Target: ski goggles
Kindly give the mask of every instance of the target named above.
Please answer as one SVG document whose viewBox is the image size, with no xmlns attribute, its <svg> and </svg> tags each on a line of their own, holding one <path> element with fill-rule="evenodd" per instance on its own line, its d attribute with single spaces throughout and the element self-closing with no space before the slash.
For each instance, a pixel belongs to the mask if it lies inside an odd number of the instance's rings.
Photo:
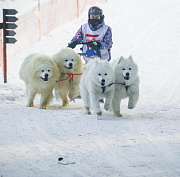
<svg viewBox="0 0 180 177">
<path fill-rule="evenodd" d="M 100 15 L 98 15 L 90 14 L 90 19 L 100 19 Z"/>
</svg>

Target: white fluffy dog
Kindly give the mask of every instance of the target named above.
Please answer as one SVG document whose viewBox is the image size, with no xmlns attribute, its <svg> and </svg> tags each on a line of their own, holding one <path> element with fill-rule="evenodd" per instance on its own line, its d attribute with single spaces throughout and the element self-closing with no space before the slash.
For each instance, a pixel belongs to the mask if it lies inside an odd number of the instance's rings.
<svg viewBox="0 0 180 177">
<path fill-rule="evenodd" d="M 80 84 L 81 76 L 83 72 L 83 64 L 81 59 L 79 55 L 72 49 L 68 47 L 67 47 L 65 48 L 64 48 L 59 52 L 53 56 L 53 60 L 57 65 L 59 69 L 61 76 L 58 83 L 56 87 L 56 91 L 58 91 L 59 95 L 62 100 L 63 104 L 63 108 L 64 107 L 69 105 L 69 102 L 68 95 L 70 99 L 74 99 L 76 97 L 80 95 Z"/>
<path fill-rule="evenodd" d="M 28 102 L 27 106 L 30 107 L 34 106 L 34 99 L 37 93 L 41 94 L 40 106 L 39 107 L 45 110 L 50 101 L 53 97 L 53 92 L 52 94 L 53 89 L 57 83 L 56 83 L 60 76 L 58 68 L 56 64 L 52 61 L 50 57 L 44 54 L 32 54 L 27 57 L 22 64 L 22 65 L 19 72 L 20 79 L 22 79 L 25 83 L 26 87 L 26 91 L 28 98 Z"/>
<path fill-rule="evenodd" d="M 135 106 L 138 100 L 139 96 L 139 83 L 138 68 L 130 55 L 127 59 L 125 59 L 122 57 L 116 61 L 114 62 L 113 66 L 115 74 L 115 92 L 112 104 L 113 110 L 114 115 L 117 116 L 122 117 L 122 115 L 120 113 L 120 107 L 121 99 L 127 98 L 128 97 L 129 98 L 128 107 L 129 109 L 133 109 Z"/>
<path fill-rule="evenodd" d="M 91 106 L 93 110 L 99 117 L 103 114 L 100 108 L 99 98 L 106 98 L 104 106 L 105 110 L 109 110 L 111 105 L 114 93 L 115 87 L 115 86 L 110 84 L 114 82 L 114 75 L 112 66 L 106 61 L 95 59 L 96 60 L 91 60 L 86 64 L 84 73 L 81 80 L 81 85 L 80 90 L 81 88 L 81 96 L 83 100 L 86 113 L 87 114 L 91 114 L 90 109 Z"/>
</svg>

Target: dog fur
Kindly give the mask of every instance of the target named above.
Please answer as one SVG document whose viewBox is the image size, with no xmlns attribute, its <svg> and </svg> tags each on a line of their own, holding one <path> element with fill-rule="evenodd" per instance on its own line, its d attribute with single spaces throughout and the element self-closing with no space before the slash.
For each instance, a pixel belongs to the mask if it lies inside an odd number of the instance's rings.
<svg viewBox="0 0 180 177">
<path fill-rule="evenodd" d="M 110 108 L 112 101 L 114 93 L 115 87 L 114 85 L 109 85 L 115 81 L 114 78 L 113 69 L 111 65 L 106 61 L 101 60 L 97 59 L 93 59 L 95 60 L 90 60 L 85 66 L 85 70 L 81 80 L 81 88 L 80 86 L 81 92 L 81 96 L 83 100 L 86 114 L 91 114 L 90 107 L 92 107 L 94 113 L 95 113 L 99 116 L 103 115 L 102 114 L 102 109 L 101 111 L 100 106 L 99 99 L 106 97 L 105 98 L 105 102 L 104 106 L 105 110 L 110 110 Z"/>
<path fill-rule="evenodd" d="M 136 106 L 139 96 L 139 84 L 138 67 L 136 63 L 133 60 L 132 56 L 130 56 L 126 59 L 125 59 L 122 57 L 114 62 L 113 66 L 115 75 L 115 92 L 112 104 L 113 112 L 115 116 L 123 117 L 122 116 L 122 114 L 120 112 L 120 106 L 121 100 L 125 98 L 129 98 L 128 104 L 128 108 L 131 109 L 132 109 Z"/>
<path fill-rule="evenodd" d="M 80 95 L 80 85 L 81 75 L 83 72 L 83 64 L 81 59 L 79 55 L 72 49 L 68 47 L 64 48 L 53 56 L 53 60 L 57 65 L 59 69 L 61 76 L 59 81 L 55 88 L 58 93 L 61 100 L 62 100 L 63 106 L 64 107 L 69 105 L 69 98 L 72 99 Z M 80 75 L 70 75 L 67 73 L 78 74 Z M 65 79 L 69 76 L 71 76 L 67 79 Z M 71 79 L 73 76 L 73 80 Z"/>
<path fill-rule="evenodd" d="M 56 81 L 59 79 L 60 75 L 57 65 L 52 61 L 50 56 L 43 54 L 32 54 L 25 58 L 25 59 L 21 66 L 19 73 L 20 79 L 22 79 L 25 83 L 26 87 L 26 91 L 28 99 L 27 107 L 33 107 L 34 105 L 34 99 L 37 93 L 41 94 L 41 97 L 40 104 L 39 108 L 44 109 L 46 109 L 47 106 L 50 102 L 53 97 L 53 95 L 52 91 L 56 84 Z"/>
</svg>

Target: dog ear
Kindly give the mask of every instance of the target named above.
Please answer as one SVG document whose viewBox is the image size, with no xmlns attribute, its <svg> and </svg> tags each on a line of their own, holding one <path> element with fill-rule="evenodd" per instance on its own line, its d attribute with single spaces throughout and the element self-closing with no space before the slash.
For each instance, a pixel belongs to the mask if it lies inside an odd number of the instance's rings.
<svg viewBox="0 0 180 177">
<path fill-rule="evenodd" d="M 52 59 L 48 59 L 48 62 L 52 65 L 54 65 L 54 61 L 53 63 Z"/>
<path fill-rule="evenodd" d="M 38 66 L 39 68 L 39 64 L 38 60 L 36 60 L 34 66 L 34 70 L 37 70 Z"/>
<path fill-rule="evenodd" d="M 130 55 L 128 58 L 128 59 L 133 60 L 132 56 Z"/>
<path fill-rule="evenodd" d="M 121 56 L 118 61 L 118 65 L 122 60 L 124 60 L 123 56 Z"/>
</svg>

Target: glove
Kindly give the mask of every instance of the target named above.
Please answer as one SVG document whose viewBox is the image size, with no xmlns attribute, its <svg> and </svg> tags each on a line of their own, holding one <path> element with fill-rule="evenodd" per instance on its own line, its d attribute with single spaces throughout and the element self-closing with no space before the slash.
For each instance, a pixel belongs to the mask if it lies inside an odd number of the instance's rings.
<svg viewBox="0 0 180 177">
<path fill-rule="evenodd" d="M 101 43 L 97 41 L 91 41 L 87 43 L 93 50 L 99 49 L 101 47 Z"/>
<path fill-rule="evenodd" d="M 96 51 L 97 55 L 97 56 L 101 58 L 101 52 L 100 51 L 101 43 L 97 41 L 91 41 L 87 43 L 92 49 Z"/>
<path fill-rule="evenodd" d="M 73 50 L 75 48 L 78 42 L 76 41 L 70 41 L 72 42 L 68 43 L 68 47 L 72 48 Z"/>
</svg>

